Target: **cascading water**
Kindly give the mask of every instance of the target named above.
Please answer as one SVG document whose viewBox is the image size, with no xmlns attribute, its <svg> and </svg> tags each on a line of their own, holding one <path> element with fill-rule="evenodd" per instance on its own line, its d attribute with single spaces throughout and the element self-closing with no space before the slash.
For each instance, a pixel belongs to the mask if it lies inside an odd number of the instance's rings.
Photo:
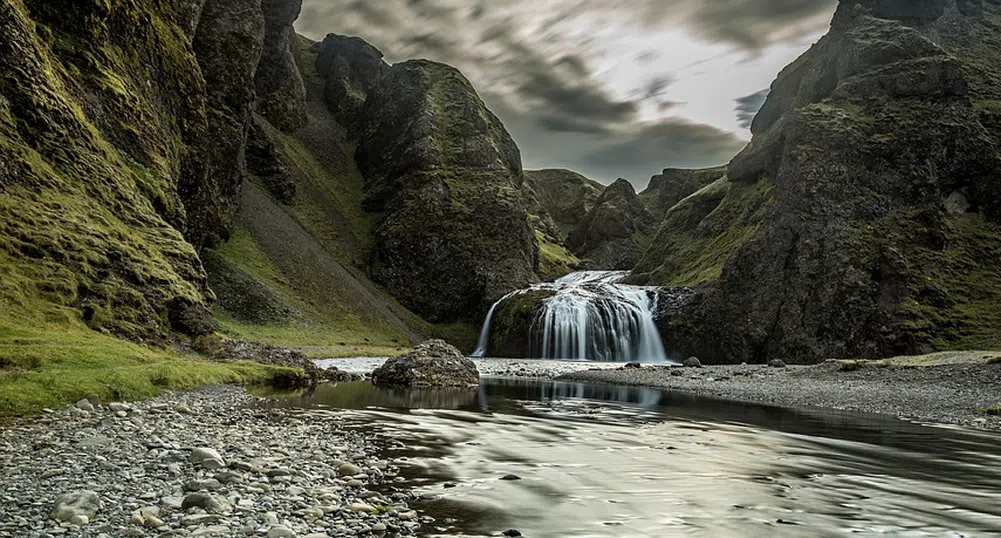
<svg viewBox="0 0 1001 538">
<path fill-rule="evenodd" d="M 555 294 L 548 299 L 531 326 L 531 355 L 546 359 L 585 360 L 615 362 L 666 362 L 667 358 L 659 335 L 653 321 L 653 313 L 656 308 L 657 294 L 650 288 L 618 284 L 627 272 L 590 271 L 573 273 L 551 283 L 540 284 L 508 294 L 492 306 L 482 327 L 478 346 L 473 355 L 481 358 L 487 353 L 492 319 L 497 306 L 515 296 L 536 291 L 551 291 Z"/>
</svg>

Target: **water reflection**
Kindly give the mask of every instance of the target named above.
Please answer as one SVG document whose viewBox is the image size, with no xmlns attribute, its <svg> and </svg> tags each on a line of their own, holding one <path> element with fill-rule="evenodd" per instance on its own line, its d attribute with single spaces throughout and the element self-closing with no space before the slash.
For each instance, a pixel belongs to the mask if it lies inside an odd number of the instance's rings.
<svg viewBox="0 0 1001 538">
<path fill-rule="evenodd" d="M 402 441 L 406 447 L 392 454 L 412 457 L 410 475 L 443 498 L 424 507 L 438 517 L 457 517 L 458 523 L 445 536 L 484 536 L 513 526 L 529 537 L 686 536 L 726 537 L 763 536 L 1001 536 L 1001 461 L 999 435 L 955 429 L 931 428 L 878 416 L 745 405 L 649 389 L 518 379 L 487 378 L 476 391 L 408 391 L 377 389 L 366 383 L 349 383 L 287 398 L 271 405 L 315 406 L 354 409 L 345 419 L 374 433 Z M 507 473 L 524 479 L 512 482 L 498 480 Z M 446 480 L 459 484 L 446 490 L 439 485 Z"/>
</svg>

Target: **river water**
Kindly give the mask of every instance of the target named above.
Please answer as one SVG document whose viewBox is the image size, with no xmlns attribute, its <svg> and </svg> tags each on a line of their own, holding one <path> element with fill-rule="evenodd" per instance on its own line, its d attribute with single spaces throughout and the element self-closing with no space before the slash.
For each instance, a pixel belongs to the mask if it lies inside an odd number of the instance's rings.
<svg viewBox="0 0 1001 538">
<path fill-rule="evenodd" d="M 410 483 L 436 496 L 419 507 L 439 520 L 427 536 L 498 536 L 501 531 L 515 528 L 528 538 L 573 537 L 839 537 L 843 536 L 944 537 L 1001 536 L 1001 435 L 913 424 L 881 416 L 778 408 L 725 402 L 657 390 L 511 378 L 484 378 L 478 390 L 383 390 L 362 382 L 319 387 L 310 393 L 287 397 L 270 405 L 348 409 L 347 423 L 400 442 L 385 455 L 407 458 Z M 507 475 L 517 475 L 521 480 L 501 480 Z"/>
</svg>

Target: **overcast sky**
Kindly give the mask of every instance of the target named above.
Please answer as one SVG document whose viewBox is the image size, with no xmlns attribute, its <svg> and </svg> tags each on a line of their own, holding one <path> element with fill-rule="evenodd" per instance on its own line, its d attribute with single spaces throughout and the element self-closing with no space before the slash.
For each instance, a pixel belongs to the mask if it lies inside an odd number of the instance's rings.
<svg viewBox="0 0 1001 538">
<path fill-rule="evenodd" d="M 726 163 L 749 139 L 748 125 L 778 72 L 826 32 L 837 0 L 305 0 L 297 31 L 317 41 L 329 32 L 360 36 L 382 50 L 390 63 L 421 57 L 454 65 L 468 77 L 490 108 L 501 118 L 521 148 L 526 168 L 568 167 L 605 183 L 624 176 L 642 190 L 651 176 L 666 167 L 699 167 Z"/>
</svg>

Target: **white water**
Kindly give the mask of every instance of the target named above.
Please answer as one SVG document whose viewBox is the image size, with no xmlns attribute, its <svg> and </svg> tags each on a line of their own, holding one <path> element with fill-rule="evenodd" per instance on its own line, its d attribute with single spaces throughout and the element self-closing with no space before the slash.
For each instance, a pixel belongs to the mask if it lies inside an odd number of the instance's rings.
<svg viewBox="0 0 1001 538">
<path fill-rule="evenodd" d="M 497 306 L 514 296 L 534 291 L 547 290 L 555 292 L 537 316 L 530 329 L 531 356 L 545 359 L 583 360 L 613 362 L 666 362 L 667 358 L 659 335 L 653 321 L 653 313 L 656 308 L 657 296 L 653 289 L 617 283 L 628 273 L 623 272 L 591 271 L 572 273 L 552 283 L 540 284 L 508 294 L 492 306 L 481 330 L 478 346 L 472 356 L 481 357 L 487 354 L 492 319 Z"/>
</svg>

